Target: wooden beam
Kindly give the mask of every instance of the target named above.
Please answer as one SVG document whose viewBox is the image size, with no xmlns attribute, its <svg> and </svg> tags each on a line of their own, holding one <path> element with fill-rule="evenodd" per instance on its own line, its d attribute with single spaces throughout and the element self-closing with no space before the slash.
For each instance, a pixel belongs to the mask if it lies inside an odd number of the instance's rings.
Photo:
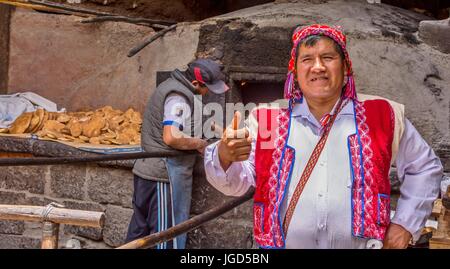
<svg viewBox="0 0 450 269">
<path fill-rule="evenodd" d="M 100 228 L 104 226 L 105 215 L 103 212 L 85 211 L 54 207 L 47 215 L 45 221 L 48 221 L 60 224 L 66 224 L 78 226 L 85 226 L 89 227 Z M 0 220 L 17 220 L 39 222 L 44 220 L 43 215 L 47 207 L 37 206 L 9 205 L 0 205 Z"/>
</svg>

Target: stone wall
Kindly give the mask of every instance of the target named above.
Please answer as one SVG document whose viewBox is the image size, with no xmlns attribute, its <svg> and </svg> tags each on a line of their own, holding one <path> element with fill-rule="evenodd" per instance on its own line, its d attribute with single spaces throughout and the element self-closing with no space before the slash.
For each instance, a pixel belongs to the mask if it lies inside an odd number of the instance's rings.
<svg viewBox="0 0 450 269">
<path fill-rule="evenodd" d="M 98 163 L 69 165 L 21 166 L 0 167 L 0 204 L 45 206 L 52 202 L 56 202 L 63 205 L 67 208 L 83 210 L 104 212 L 106 217 L 104 227 L 100 228 L 81 227 L 61 224 L 60 231 L 59 248 L 65 248 L 73 239 L 79 241 L 82 248 L 111 248 L 123 245 L 132 212 L 133 176 L 131 169 L 133 165 L 133 160 L 123 160 Z M 249 202 L 236 208 L 224 215 L 189 233 L 187 248 L 249 248 L 253 247 L 252 230 L 252 217 L 251 205 Z M 0 248 L 40 248 L 41 228 L 41 223 L 17 221 L 0 221 Z M 50 156 L 55 157 L 62 156 L 85 157 L 92 154 L 53 142 L 0 137 L 0 152 L 5 151 L 14 152 L 19 151 L 31 153 L 36 156 Z M 196 166 L 194 170 L 194 185 L 191 218 L 229 199 L 215 190 L 205 181 L 202 158 L 198 157 Z M 231 236 L 230 229 L 236 232 Z"/>
<path fill-rule="evenodd" d="M 123 243 L 127 225 L 131 216 L 132 178 L 131 172 L 127 170 L 103 168 L 95 165 L 57 165 L 53 166 L 44 166 L 10 167 L 0 170 L 0 194 L 2 204 L 31 205 L 45 206 L 51 202 L 56 202 L 62 204 L 67 208 L 85 210 L 106 212 L 106 221 L 103 229 L 62 225 L 60 229 L 60 248 L 64 247 L 68 239 L 75 238 L 80 240 L 83 248 L 106 248 L 118 246 Z M 0 228 L 0 247 L 7 248 L 38 248 L 41 234 L 41 224 L 18 221 L 1 221 Z M 11 243 L 6 238 L 15 238 Z"/>
<path fill-rule="evenodd" d="M 111 248 L 123 245 L 129 221 L 133 212 L 131 203 L 133 188 L 132 172 L 128 169 L 120 169 L 109 167 L 102 167 L 94 164 L 88 165 L 80 165 L 22 166 L 9 167 L 0 169 L 0 204 L 45 206 L 51 202 L 63 204 L 66 208 L 93 211 L 105 212 L 106 217 L 104 228 L 95 228 L 66 225 L 61 225 L 60 232 L 59 248 L 65 248 L 68 240 L 73 239 L 79 240 L 82 248 Z M 187 248 L 249 248 L 253 246 L 252 234 L 251 205 L 247 203 L 198 229 L 191 232 L 188 237 Z M 18 221 L 0 221 L 0 248 L 40 248 L 41 224 L 37 223 Z M 193 197 L 192 216 L 201 213 L 226 199 L 223 195 L 214 190 L 205 182 L 202 167 L 198 165 L 195 172 L 195 183 Z M 235 232 L 231 236 L 228 230 L 232 227 Z"/>
</svg>

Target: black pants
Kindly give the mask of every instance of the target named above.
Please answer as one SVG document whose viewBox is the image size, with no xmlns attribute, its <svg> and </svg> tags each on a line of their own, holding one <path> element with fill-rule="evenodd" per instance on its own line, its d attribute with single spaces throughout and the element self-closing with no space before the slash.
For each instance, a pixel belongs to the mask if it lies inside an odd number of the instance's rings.
<svg viewBox="0 0 450 269">
<path fill-rule="evenodd" d="M 126 240 L 126 243 L 142 237 L 168 229 L 172 226 L 173 210 L 172 212 L 171 197 L 170 184 L 168 183 L 146 180 L 134 174 L 134 191 L 132 203 L 134 211 L 128 229 Z M 170 249 L 174 248 L 174 241 L 173 240 L 156 245 L 156 248 L 161 249 Z"/>
</svg>

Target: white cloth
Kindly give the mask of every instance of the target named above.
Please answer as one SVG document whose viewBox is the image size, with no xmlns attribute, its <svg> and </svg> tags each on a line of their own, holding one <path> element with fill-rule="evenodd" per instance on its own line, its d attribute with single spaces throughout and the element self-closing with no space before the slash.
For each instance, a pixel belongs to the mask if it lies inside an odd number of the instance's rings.
<svg viewBox="0 0 450 269">
<path fill-rule="evenodd" d="M 25 92 L 8 95 L 0 95 L 0 128 L 9 128 L 18 116 L 25 112 L 30 112 L 34 111 L 38 108 L 42 108 L 50 112 L 58 112 L 56 104 L 45 98 L 34 93 L 30 92 Z M 61 109 L 59 112 L 65 111 L 65 109 Z"/>
<path fill-rule="evenodd" d="M 170 125 L 177 126 L 181 131 L 190 124 L 191 109 L 186 99 L 181 95 L 174 93 L 167 95 L 164 106 L 164 110 L 163 125 Z"/>
<path fill-rule="evenodd" d="M 353 103 L 348 103 L 337 117 L 325 147 L 311 176 L 300 198 L 293 216 L 286 240 L 287 248 L 365 248 L 367 240 L 355 238 L 351 235 L 351 179 L 347 144 L 342 144 L 342 139 L 355 132 Z M 414 241 L 418 239 L 428 216 L 431 212 L 432 204 L 439 192 L 439 186 L 442 176 L 442 166 L 439 160 L 414 127 L 406 120 L 404 133 L 400 141 L 399 150 L 396 161 L 399 178 L 402 183 L 400 199 L 397 204 L 397 209 L 392 221 L 402 226 L 412 234 Z M 309 157 L 319 138 L 320 125 L 309 110 L 307 104 L 303 103 L 294 105 L 291 123 L 291 133 L 287 143 L 296 149 L 296 153 L 293 171 L 284 203 L 281 212 L 283 220 L 288 201 L 294 190 Z M 217 143 L 206 147 L 204 161 L 207 180 L 217 189 L 227 195 L 238 196 L 244 194 L 250 186 L 255 186 L 254 155 L 255 141 L 253 141 L 251 154 L 248 161 L 233 163 L 225 173 L 221 167 L 217 152 Z"/>
</svg>

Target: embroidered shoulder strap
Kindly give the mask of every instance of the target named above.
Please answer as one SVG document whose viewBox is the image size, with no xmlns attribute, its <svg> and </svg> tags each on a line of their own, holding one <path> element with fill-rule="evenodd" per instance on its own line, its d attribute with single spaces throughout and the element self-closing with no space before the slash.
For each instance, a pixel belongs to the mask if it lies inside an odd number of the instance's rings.
<svg viewBox="0 0 450 269">
<path fill-rule="evenodd" d="M 342 102 L 343 98 L 341 98 L 338 103 L 336 112 L 331 116 L 326 124 L 323 132 L 311 155 L 299 181 L 296 187 L 290 202 L 287 209 L 283 224 L 283 230 L 286 237 L 288 228 L 296 206 L 303 190 L 315 166 L 326 143 L 329 133 L 334 122 L 337 116 L 343 107 L 347 104 L 350 99 L 346 99 L 344 103 Z"/>
</svg>

